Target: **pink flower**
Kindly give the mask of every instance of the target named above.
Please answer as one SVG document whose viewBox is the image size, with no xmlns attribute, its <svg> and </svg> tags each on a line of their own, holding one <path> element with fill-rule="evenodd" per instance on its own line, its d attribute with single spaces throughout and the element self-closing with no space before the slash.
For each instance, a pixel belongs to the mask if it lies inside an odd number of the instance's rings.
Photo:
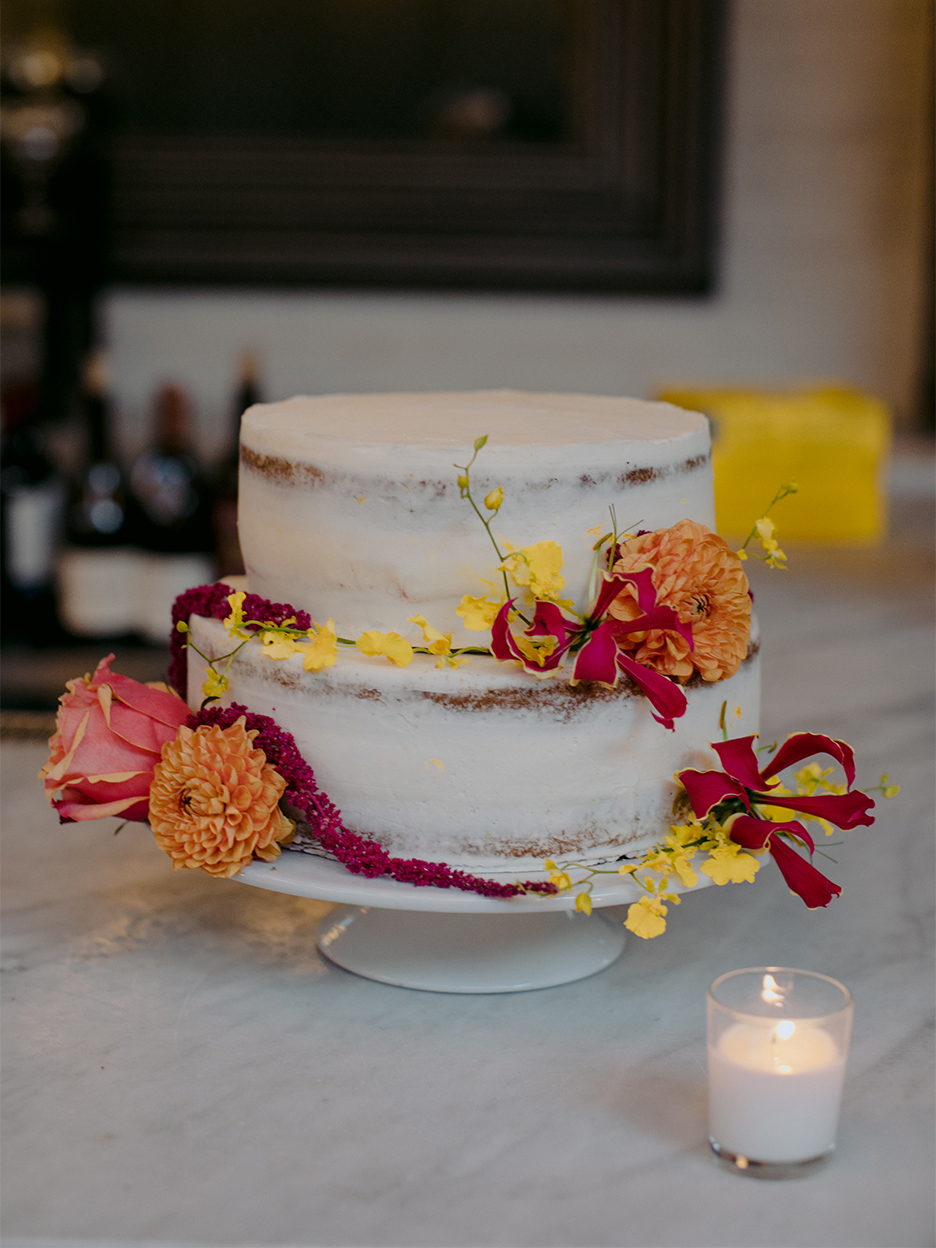
<svg viewBox="0 0 936 1248">
<path fill-rule="evenodd" d="M 164 743 L 173 739 L 190 714 L 184 701 L 163 684 L 144 684 L 110 671 L 113 653 L 101 661 L 93 675 L 67 682 L 67 692 L 61 696 L 56 731 L 50 741 L 50 759 L 38 774 L 62 822 L 96 819 L 113 815 L 140 822 L 147 820 L 150 784 Z"/>
<path fill-rule="evenodd" d="M 816 795 L 778 794 L 771 791 L 778 783 L 775 778 L 780 771 L 816 753 L 826 753 L 842 766 L 849 787 L 855 780 L 854 753 L 847 743 L 820 734 L 794 733 L 780 746 L 767 765 L 761 769 L 753 747 L 754 735 L 713 744 L 725 771 L 687 769 L 676 774 L 686 790 L 696 817 L 703 820 L 713 810 L 720 823 L 730 819 L 729 838 L 748 849 L 769 849 L 790 889 L 802 898 L 809 908 L 822 907 L 842 890 L 792 849 L 782 837 L 795 838 L 814 853 L 816 844 L 800 821 L 776 822 L 756 815 L 757 806 L 779 807 L 830 822 L 845 830 L 861 825 L 870 826 L 875 818 L 868 813 L 875 801 L 859 790 Z"/>
</svg>

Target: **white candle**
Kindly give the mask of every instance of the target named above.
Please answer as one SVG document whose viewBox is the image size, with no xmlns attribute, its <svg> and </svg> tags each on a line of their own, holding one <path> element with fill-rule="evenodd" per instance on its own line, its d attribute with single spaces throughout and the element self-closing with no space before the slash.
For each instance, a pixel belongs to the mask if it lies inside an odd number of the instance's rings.
<svg viewBox="0 0 936 1248">
<path fill-rule="evenodd" d="M 781 1020 L 775 1023 L 766 1019 L 763 1024 L 737 1022 L 729 1025 L 709 1048 L 710 1134 L 720 1148 L 755 1162 L 798 1162 L 826 1154 L 834 1145 L 847 1056 L 826 1029 L 803 1021 Z"/>
</svg>

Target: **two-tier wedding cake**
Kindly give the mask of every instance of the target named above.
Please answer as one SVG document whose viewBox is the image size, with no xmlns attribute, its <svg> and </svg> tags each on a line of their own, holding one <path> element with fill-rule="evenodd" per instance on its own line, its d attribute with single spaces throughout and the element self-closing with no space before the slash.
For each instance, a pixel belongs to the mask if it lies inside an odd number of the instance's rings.
<svg viewBox="0 0 936 1248">
<path fill-rule="evenodd" d="M 661 403 L 606 397 L 489 391 L 485 392 L 322 396 L 252 407 L 242 421 L 239 527 L 247 580 L 230 586 L 311 616 L 306 641 L 256 627 L 239 632 L 237 603 L 227 620 L 192 615 L 188 667 L 188 704 L 201 705 L 207 664 L 240 648 L 224 669 L 222 705 L 236 703 L 270 717 L 291 736 L 350 830 L 377 839 L 390 853 L 491 873 L 541 869 L 545 857 L 600 862 L 645 848 L 670 831 L 677 769 L 711 767 L 726 714 L 747 733 L 757 732 L 759 704 L 758 642 L 742 565 L 715 534 L 709 428 L 704 416 Z"/>
</svg>

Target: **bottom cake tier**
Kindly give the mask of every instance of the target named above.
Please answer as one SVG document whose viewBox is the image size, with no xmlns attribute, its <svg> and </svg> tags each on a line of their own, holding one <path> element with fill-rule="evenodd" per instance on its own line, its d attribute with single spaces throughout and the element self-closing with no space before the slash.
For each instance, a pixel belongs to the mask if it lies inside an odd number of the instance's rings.
<svg viewBox="0 0 936 1248">
<path fill-rule="evenodd" d="M 676 770 L 719 766 L 709 742 L 721 739 L 722 707 L 733 735 L 757 732 L 760 686 L 757 628 L 754 622 L 748 656 L 735 676 L 714 684 L 695 679 L 684 687 L 689 707 L 671 732 L 654 720 L 648 700 L 624 677 L 614 690 L 598 685 L 569 686 L 567 673 L 543 680 L 489 657 L 473 656 L 462 668 L 437 667 L 434 656 L 416 655 L 410 665 L 399 669 L 384 658 L 366 658 L 355 650 L 340 651 L 336 664 L 317 674 L 304 671 L 300 654 L 281 661 L 263 655 L 260 641 L 247 643 L 232 664 L 224 706 L 234 702 L 271 717 L 290 734 L 349 829 L 378 839 L 392 855 L 443 863 L 482 873 L 541 870 L 545 858 L 596 863 L 636 852 L 665 836 L 673 820 Z M 220 621 L 191 617 L 193 645 L 213 659 L 230 652 L 231 642 Z M 189 649 L 188 704 L 201 705 L 205 662 Z"/>
</svg>

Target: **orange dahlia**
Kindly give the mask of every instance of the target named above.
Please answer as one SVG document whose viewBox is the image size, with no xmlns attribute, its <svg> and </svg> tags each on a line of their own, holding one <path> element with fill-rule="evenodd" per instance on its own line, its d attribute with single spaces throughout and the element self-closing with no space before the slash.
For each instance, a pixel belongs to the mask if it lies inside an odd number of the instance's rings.
<svg viewBox="0 0 936 1248">
<path fill-rule="evenodd" d="M 235 875 L 254 856 L 271 861 L 281 853 L 278 843 L 288 839 L 295 827 L 278 806 L 287 781 L 266 763 L 265 753 L 252 745 L 257 730 L 247 731 L 243 717 L 227 728 L 203 725 L 194 730 L 181 726 L 176 737 L 162 746 L 161 761 L 156 765 L 149 795 L 149 820 L 158 844 L 173 858 L 173 868 L 200 868 L 209 874 L 227 877 Z"/>
<path fill-rule="evenodd" d="M 692 624 L 694 650 L 676 631 L 656 629 L 619 638 L 619 647 L 634 651 L 633 657 L 640 663 L 662 673 L 686 681 L 696 669 L 707 682 L 731 677 L 739 668 L 747 652 L 750 630 L 751 602 L 748 582 L 739 559 L 723 539 L 699 523 L 684 519 L 671 528 L 658 530 L 632 539 L 623 544 L 612 572 L 616 575 L 651 566 L 658 604 L 673 607 L 681 621 Z M 634 590 L 629 586 L 611 603 L 609 614 L 621 620 L 632 620 L 641 616 Z"/>
</svg>

